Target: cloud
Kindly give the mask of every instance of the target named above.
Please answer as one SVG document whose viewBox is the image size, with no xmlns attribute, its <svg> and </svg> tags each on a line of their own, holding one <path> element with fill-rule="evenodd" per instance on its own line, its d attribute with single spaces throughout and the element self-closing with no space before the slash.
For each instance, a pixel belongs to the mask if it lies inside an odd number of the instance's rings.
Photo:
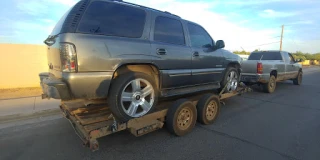
<svg viewBox="0 0 320 160">
<path fill-rule="evenodd" d="M 18 9 L 26 13 L 31 15 L 36 16 L 40 14 L 45 14 L 43 13 L 48 12 L 48 6 L 42 3 L 40 3 L 36 1 L 30 1 L 27 3 L 18 3 L 17 5 L 17 9 Z"/>
<path fill-rule="evenodd" d="M 38 16 L 42 14 L 49 14 L 47 13 L 55 14 L 55 10 L 59 10 L 59 8 L 63 8 L 70 7 L 77 3 L 80 0 L 29 0 L 26 4 L 26 2 L 22 0 L 18 0 L 17 3 L 17 9 L 18 9 L 26 13 L 34 16 Z"/>
<path fill-rule="evenodd" d="M 50 23 L 49 24 L 55 23 L 55 21 L 51 19 L 42 19 L 40 20 L 46 23 Z"/>
<path fill-rule="evenodd" d="M 304 20 L 302 21 L 298 21 L 290 23 L 287 23 L 287 25 L 291 25 L 302 24 L 309 24 L 307 25 L 312 24 L 314 24 L 314 22 L 310 20 Z"/>
<path fill-rule="evenodd" d="M 317 0 L 233 0 L 229 1 L 225 0 L 226 1 L 220 1 L 216 2 L 216 3 L 228 5 L 239 6 L 237 7 L 242 6 L 240 7 L 249 6 L 266 5 L 266 4 L 284 2 L 298 2 L 296 3 L 302 2 L 306 3 L 307 2 L 314 2 Z"/>
<path fill-rule="evenodd" d="M 298 14 L 299 13 L 291 12 L 283 12 L 275 11 L 271 9 L 267 9 L 265 10 L 261 13 L 259 13 L 259 16 L 265 18 L 280 18 L 293 16 Z"/>
</svg>

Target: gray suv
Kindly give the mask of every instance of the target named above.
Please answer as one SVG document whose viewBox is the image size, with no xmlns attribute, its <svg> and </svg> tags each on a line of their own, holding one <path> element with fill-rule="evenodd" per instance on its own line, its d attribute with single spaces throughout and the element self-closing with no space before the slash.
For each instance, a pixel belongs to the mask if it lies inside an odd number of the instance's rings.
<svg viewBox="0 0 320 160">
<path fill-rule="evenodd" d="M 60 99 L 64 101 L 76 99 L 99 99 L 106 100 L 115 117 L 122 122 L 135 117 L 139 117 L 151 112 L 159 98 L 168 97 L 187 94 L 205 90 L 220 89 L 226 85 L 227 91 L 233 91 L 237 86 L 241 70 L 240 63 L 240 57 L 224 49 L 224 43 L 221 39 L 215 43 L 203 27 L 195 23 L 185 20 L 173 14 L 126 2 L 111 0 L 81 0 L 67 12 L 56 25 L 52 33 L 44 42 L 48 47 L 48 60 L 49 72 L 39 74 L 43 91 L 43 98 L 51 98 Z"/>
</svg>

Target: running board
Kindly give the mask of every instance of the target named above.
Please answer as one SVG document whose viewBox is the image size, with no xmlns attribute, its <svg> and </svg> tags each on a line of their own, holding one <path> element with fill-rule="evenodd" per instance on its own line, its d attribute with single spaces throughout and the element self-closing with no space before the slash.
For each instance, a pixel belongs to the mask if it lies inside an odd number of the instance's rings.
<svg viewBox="0 0 320 160">
<path fill-rule="evenodd" d="M 164 97 L 168 97 L 180 95 L 192 93 L 203 91 L 216 89 L 220 88 L 220 83 L 218 82 L 214 83 L 212 83 L 203 85 L 199 85 L 188 87 L 179 88 L 163 89 L 161 92 L 161 96 Z"/>
</svg>

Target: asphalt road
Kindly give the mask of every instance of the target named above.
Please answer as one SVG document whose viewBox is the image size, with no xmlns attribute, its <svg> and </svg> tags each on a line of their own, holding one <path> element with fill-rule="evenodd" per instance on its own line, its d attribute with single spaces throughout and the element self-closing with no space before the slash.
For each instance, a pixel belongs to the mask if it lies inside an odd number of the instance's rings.
<svg viewBox="0 0 320 160">
<path fill-rule="evenodd" d="M 99 139 L 100 145 L 100 150 L 96 152 L 92 152 L 87 148 L 83 147 L 67 120 L 58 117 L 53 119 L 21 126 L 6 128 L 0 130 L 0 160 L 37 159 L 60 159 L 76 160 L 83 159 L 179 159 L 233 159 L 238 160 L 242 159 L 247 160 L 251 159 L 258 160 L 276 160 L 287 159 L 320 160 L 320 68 L 305 69 L 303 84 L 302 86 L 294 86 L 291 81 L 279 83 L 274 94 L 268 94 L 260 92 L 258 87 L 255 87 L 255 91 L 244 95 L 231 98 L 226 101 L 226 106 L 222 107 L 220 114 L 214 125 L 206 126 L 197 124 L 193 132 L 186 136 L 182 137 L 176 137 L 170 134 L 164 129 L 137 138 L 126 131 Z"/>
</svg>

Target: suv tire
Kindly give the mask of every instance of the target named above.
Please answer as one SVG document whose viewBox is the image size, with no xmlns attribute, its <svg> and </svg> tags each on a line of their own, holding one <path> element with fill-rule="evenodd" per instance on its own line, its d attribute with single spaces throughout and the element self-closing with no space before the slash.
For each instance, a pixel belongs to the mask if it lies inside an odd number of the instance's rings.
<svg viewBox="0 0 320 160">
<path fill-rule="evenodd" d="M 116 119 L 123 122 L 127 121 L 133 118 L 144 116 L 152 111 L 157 103 L 158 95 L 158 90 L 154 78 L 150 75 L 144 73 L 138 72 L 130 72 L 116 77 L 112 83 L 108 98 L 108 105 Z"/>
<path fill-rule="evenodd" d="M 226 86 L 226 88 L 224 92 L 225 93 L 229 93 L 237 89 L 237 87 L 239 83 L 239 74 L 237 69 L 233 67 L 228 67 L 226 70 L 225 74 L 220 84 L 221 86 L 219 90 L 220 91 L 222 91 L 224 88 Z M 231 84 L 228 84 L 229 81 L 231 81 Z M 227 86 L 225 85 L 229 85 Z"/>
</svg>

